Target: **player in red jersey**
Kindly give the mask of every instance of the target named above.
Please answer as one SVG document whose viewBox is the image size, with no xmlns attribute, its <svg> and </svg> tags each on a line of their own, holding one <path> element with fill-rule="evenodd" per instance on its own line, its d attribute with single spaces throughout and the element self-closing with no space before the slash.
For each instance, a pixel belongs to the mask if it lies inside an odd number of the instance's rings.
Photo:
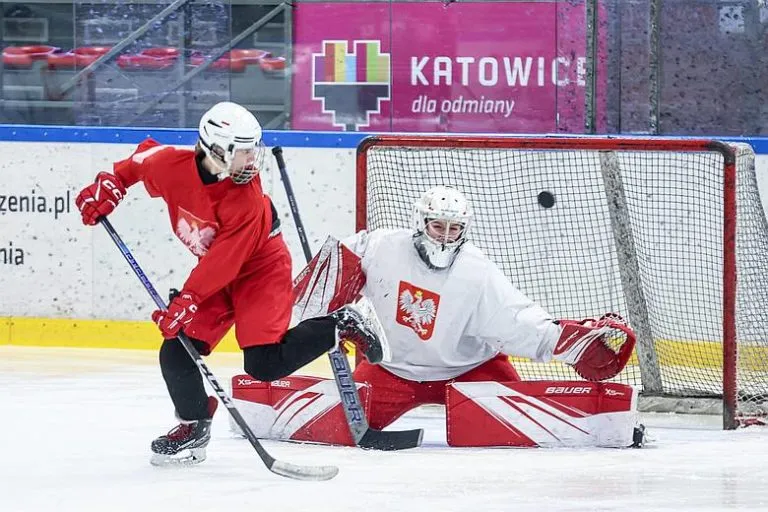
<svg viewBox="0 0 768 512">
<path fill-rule="evenodd" d="M 162 145 L 151 139 L 142 142 L 131 156 L 114 164 L 113 173 L 100 172 L 93 183 L 80 192 L 75 202 L 86 225 L 98 224 L 99 218 L 110 214 L 126 194 L 126 190 L 141 181 L 151 197 L 161 197 L 167 204 L 172 228 L 177 236 L 199 260 L 179 294 L 172 299 L 166 311 L 156 310 L 151 315 L 165 339 L 159 351 L 160 366 L 180 424 L 152 442 L 153 463 L 162 464 L 172 460 L 203 461 L 210 436 L 210 425 L 218 401 L 206 394 L 199 370 L 176 338 L 180 330 L 190 337 L 200 353 L 207 356 L 234 324 L 239 345 L 244 354 L 244 370 L 256 379 L 270 381 L 284 377 L 337 345 L 339 337 L 351 339 L 373 364 L 382 359 L 382 341 L 369 322 L 353 305 L 345 306 L 327 316 L 305 320 L 289 330 L 293 298 L 290 254 L 280 233 L 278 217 L 269 197 L 263 191 L 259 174 L 265 154 L 260 124 L 248 110 L 234 103 L 220 102 L 204 114 L 199 125 L 199 139 L 193 151 Z"/>
</svg>

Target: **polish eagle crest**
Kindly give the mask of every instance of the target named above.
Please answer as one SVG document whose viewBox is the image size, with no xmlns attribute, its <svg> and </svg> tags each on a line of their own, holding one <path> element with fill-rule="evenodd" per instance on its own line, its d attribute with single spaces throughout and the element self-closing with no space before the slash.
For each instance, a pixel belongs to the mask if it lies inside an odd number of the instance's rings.
<svg viewBox="0 0 768 512">
<path fill-rule="evenodd" d="M 428 291 L 417 288 L 405 282 L 401 282 L 400 290 L 398 298 L 398 312 L 397 319 L 398 323 L 410 327 L 422 340 L 426 340 L 431 337 L 438 309 L 439 299 L 438 295 Z"/>
<path fill-rule="evenodd" d="M 176 225 L 175 232 L 177 236 L 189 249 L 195 256 L 201 257 L 206 254 L 214 240 L 217 232 L 218 224 L 216 223 L 207 222 L 182 208 L 179 208 L 179 213 Z"/>
</svg>

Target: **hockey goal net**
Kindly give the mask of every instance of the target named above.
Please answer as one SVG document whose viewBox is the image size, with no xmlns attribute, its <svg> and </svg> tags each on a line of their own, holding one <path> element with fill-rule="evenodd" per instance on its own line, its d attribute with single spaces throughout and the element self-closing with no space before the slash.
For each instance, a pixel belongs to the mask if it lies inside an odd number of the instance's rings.
<svg viewBox="0 0 768 512">
<path fill-rule="evenodd" d="M 584 318 L 614 310 L 627 317 L 639 337 L 634 357 L 615 380 L 640 387 L 644 410 L 685 410 L 695 412 L 714 403 L 718 412 L 722 411 L 725 429 L 763 420 L 768 410 L 768 229 L 756 182 L 754 154 L 750 147 L 707 140 L 551 137 L 528 138 L 492 137 L 383 136 L 367 138 L 357 149 L 357 229 L 409 227 L 412 204 L 429 186 L 450 185 L 462 190 L 476 212 L 469 238 L 495 261 L 516 286 L 558 318 Z M 566 365 L 514 360 L 523 379 L 578 379 Z"/>
</svg>

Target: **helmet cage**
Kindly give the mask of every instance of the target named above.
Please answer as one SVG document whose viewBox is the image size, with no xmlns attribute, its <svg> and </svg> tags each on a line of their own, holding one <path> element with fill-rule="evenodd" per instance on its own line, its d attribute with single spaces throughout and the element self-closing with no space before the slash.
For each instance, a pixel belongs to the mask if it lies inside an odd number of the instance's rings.
<svg viewBox="0 0 768 512">
<path fill-rule="evenodd" d="M 425 217 L 420 230 L 417 226 L 417 231 L 423 231 L 424 235 L 430 239 L 435 244 L 449 247 L 463 243 L 465 239 L 465 234 L 467 230 L 468 220 L 461 220 L 431 217 Z M 443 223 L 445 225 L 439 229 L 444 230 L 442 235 L 435 236 L 432 232 L 433 230 L 429 225 L 435 221 Z M 451 232 L 453 228 L 458 226 L 460 228 L 455 238 L 451 238 Z"/>
<path fill-rule="evenodd" d="M 466 242 L 466 238 L 471 222 L 472 213 L 467 209 L 461 211 L 436 209 L 420 200 L 415 203 L 412 217 L 415 231 L 413 239 L 419 255 L 429 268 L 437 270 L 449 268 L 457 256 L 462 245 Z M 447 236 L 452 225 L 459 225 L 463 228 L 454 240 L 448 240 L 444 237 L 434 237 L 429 233 L 428 224 L 436 220 L 445 222 L 445 231 Z"/>
<path fill-rule="evenodd" d="M 214 142 L 209 145 L 201 136 L 200 141 L 204 151 L 211 159 L 221 172 L 222 177 L 229 176 L 235 184 L 245 184 L 249 182 L 259 173 L 263 166 L 265 155 L 265 147 L 262 141 L 255 143 L 242 144 L 230 143 L 226 149 Z M 234 165 L 237 159 L 237 155 L 242 152 L 253 153 L 252 157 L 247 156 L 242 159 L 246 161 L 239 168 L 235 169 Z"/>
</svg>

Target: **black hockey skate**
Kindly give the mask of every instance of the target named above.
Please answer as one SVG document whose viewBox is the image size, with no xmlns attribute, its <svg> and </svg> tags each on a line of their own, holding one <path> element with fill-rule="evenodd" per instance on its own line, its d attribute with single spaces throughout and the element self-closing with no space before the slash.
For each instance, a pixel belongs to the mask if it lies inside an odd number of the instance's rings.
<svg viewBox="0 0 768 512">
<path fill-rule="evenodd" d="M 364 300 L 355 304 L 348 304 L 337 310 L 331 314 L 337 324 L 337 343 L 343 340 L 352 342 L 358 350 L 362 352 L 370 363 L 375 364 L 391 360 L 391 352 L 383 328 L 369 303 Z"/>
<path fill-rule="evenodd" d="M 646 427 L 642 424 L 640 424 L 634 428 L 633 435 L 633 444 L 629 447 L 636 448 L 642 448 L 646 445 L 649 440 L 646 431 Z"/>
<path fill-rule="evenodd" d="M 150 461 L 152 465 L 158 466 L 198 464 L 206 459 L 206 448 L 211 438 L 210 434 L 212 419 L 218 404 L 216 398 L 208 396 L 208 408 L 209 418 L 189 421 L 177 417 L 181 423 L 166 434 L 157 438 L 151 443 L 152 457 Z"/>
</svg>

